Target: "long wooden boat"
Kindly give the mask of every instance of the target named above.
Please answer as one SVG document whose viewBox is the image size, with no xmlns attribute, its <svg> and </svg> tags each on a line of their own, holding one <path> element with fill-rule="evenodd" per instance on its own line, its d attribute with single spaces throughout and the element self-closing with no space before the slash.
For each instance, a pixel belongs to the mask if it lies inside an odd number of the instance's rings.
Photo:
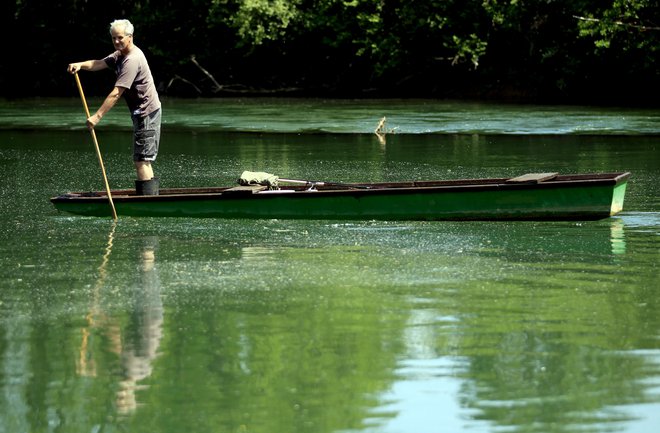
<svg viewBox="0 0 660 433">
<path fill-rule="evenodd" d="M 555 173 L 532 173 L 514 178 L 420 181 L 385 183 L 336 184 L 325 182 L 291 181 L 305 183 L 275 190 L 259 185 L 228 187 L 161 189 L 160 195 L 146 196 L 136 195 L 134 190 L 116 190 L 111 192 L 118 216 L 148 217 L 266 218 L 293 219 L 454 220 L 595 220 L 609 217 L 622 211 L 627 182 L 631 173 L 614 173 L 559 175 Z M 79 215 L 105 217 L 112 215 L 106 192 L 70 193 L 51 198 L 51 202 L 60 211 Z"/>
</svg>

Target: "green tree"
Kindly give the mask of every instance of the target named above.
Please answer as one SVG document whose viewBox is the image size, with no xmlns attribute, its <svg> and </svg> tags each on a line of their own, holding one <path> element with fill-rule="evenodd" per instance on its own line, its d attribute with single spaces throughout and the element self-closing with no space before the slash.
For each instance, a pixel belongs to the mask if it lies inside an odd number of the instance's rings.
<svg viewBox="0 0 660 433">
<path fill-rule="evenodd" d="M 603 67 L 608 69 L 607 82 L 603 83 L 604 88 L 611 89 L 613 83 L 621 88 L 620 92 L 635 95 L 646 94 L 650 96 L 649 100 L 657 100 L 657 93 L 653 97 L 653 90 L 660 79 L 660 69 L 657 64 L 658 54 L 660 50 L 660 2 L 656 0 L 614 0 L 609 4 L 589 2 L 581 13 L 573 16 L 577 23 L 580 38 L 592 43 L 593 54 L 601 60 L 591 68 L 590 73 L 600 76 Z"/>
<path fill-rule="evenodd" d="M 5 62 L 0 63 L 0 82 L 5 96 L 17 96 L 70 94 L 72 83 L 64 71 L 69 61 L 104 56 L 111 48 L 106 27 L 115 18 L 127 17 L 136 24 L 136 42 L 147 54 L 160 90 L 169 95 L 214 96 L 236 92 L 300 90 L 299 94 L 341 96 L 380 95 L 393 96 L 476 97 L 517 97 L 550 101 L 599 100 L 656 101 L 658 94 L 651 91 L 658 80 L 659 19 L 660 0 L 415 0 L 190 0 L 184 3 L 171 0 L 119 0 L 110 3 L 85 0 L 9 0 L 0 6 L 0 21 L 7 34 L 21 39 L 6 43 Z M 108 74 L 89 74 L 84 78 L 89 95 L 107 92 Z"/>
<path fill-rule="evenodd" d="M 613 43 L 618 44 L 620 49 L 628 50 L 629 49 L 648 50 L 649 56 L 657 52 L 660 44 L 658 38 L 660 27 L 660 2 L 652 0 L 614 0 L 610 6 L 590 8 L 583 16 L 575 16 L 579 21 L 578 25 L 581 37 L 591 39 L 599 50 L 613 48 Z"/>
</svg>

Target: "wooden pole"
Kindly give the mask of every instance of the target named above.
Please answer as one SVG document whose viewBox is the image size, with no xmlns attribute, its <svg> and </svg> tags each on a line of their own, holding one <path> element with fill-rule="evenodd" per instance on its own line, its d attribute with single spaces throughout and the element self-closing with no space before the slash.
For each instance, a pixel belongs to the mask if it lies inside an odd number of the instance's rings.
<svg viewBox="0 0 660 433">
<path fill-rule="evenodd" d="M 118 219 L 114 203 L 112 199 L 111 192 L 106 174 L 97 138 L 95 132 L 95 131 L 92 127 L 90 130 L 95 146 L 97 157 L 101 168 L 109 203 L 111 207 L 112 213 L 114 220 Z M 77 85 L 83 104 L 87 118 L 87 120 L 90 116 L 89 108 L 86 101 L 81 83 L 77 72 L 75 74 L 75 77 Z"/>
</svg>

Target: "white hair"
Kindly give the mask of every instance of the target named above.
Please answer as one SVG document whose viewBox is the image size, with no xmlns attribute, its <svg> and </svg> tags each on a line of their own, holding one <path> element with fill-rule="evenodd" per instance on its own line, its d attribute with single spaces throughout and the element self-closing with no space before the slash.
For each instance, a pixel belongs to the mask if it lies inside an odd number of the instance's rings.
<svg viewBox="0 0 660 433">
<path fill-rule="evenodd" d="M 119 20 L 114 20 L 110 25 L 110 32 L 111 32 L 118 27 L 122 27 L 123 28 L 126 35 L 133 35 L 134 31 L 134 27 L 133 25 L 129 20 L 125 19 L 117 19 Z"/>
</svg>

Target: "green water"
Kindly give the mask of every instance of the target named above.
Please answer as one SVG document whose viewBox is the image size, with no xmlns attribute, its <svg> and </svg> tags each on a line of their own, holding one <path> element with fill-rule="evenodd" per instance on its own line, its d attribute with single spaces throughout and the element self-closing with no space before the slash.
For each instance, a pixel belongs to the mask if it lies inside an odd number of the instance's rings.
<svg viewBox="0 0 660 433">
<path fill-rule="evenodd" d="M 660 426 L 660 293 L 658 288 L 660 232 L 660 111 L 652 110 L 504 106 L 439 101 L 173 100 L 165 101 L 163 143 L 155 168 L 163 187 L 233 184 L 243 170 L 265 170 L 283 177 L 341 182 L 512 176 L 536 171 L 580 172 L 631 171 L 623 214 L 597 222 L 419 222 L 153 219 L 121 218 L 116 224 L 108 219 L 74 217 L 56 212 L 47 199 L 65 191 L 103 189 L 102 179 L 89 133 L 82 127 L 80 102 L 74 99 L 0 102 L 0 432 L 385 432 L 656 432 Z M 97 131 L 111 187 L 131 188 L 134 175 L 129 153 L 130 124 L 122 106 L 111 113 Z M 393 131 L 381 142 L 371 133 L 384 115 Z"/>
</svg>

